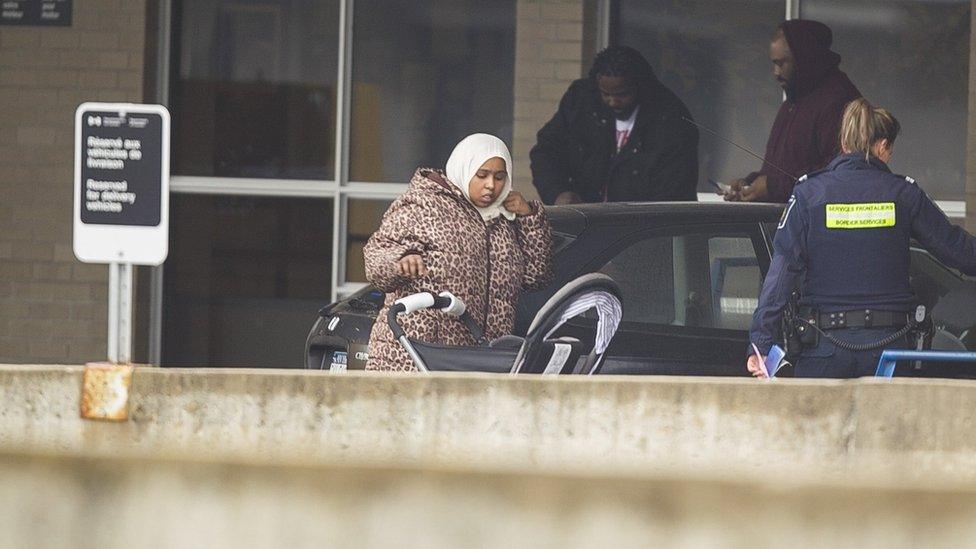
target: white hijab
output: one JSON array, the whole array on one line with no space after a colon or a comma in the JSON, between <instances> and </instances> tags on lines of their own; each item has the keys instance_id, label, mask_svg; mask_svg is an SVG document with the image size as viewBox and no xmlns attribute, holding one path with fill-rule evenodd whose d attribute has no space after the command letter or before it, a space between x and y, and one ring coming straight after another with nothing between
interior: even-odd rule
<instances>
[{"instance_id":1,"label":"white hijab","mask_svg":"<svg viewBox=\"0 0 976 549\"><path fill-rule=\"evenodd\" d=\"M475 206L484 220L488 221L501 215L510 220L515 220L515 213L506 210L502 204L512 190L513 175L511 155L505 143L497 137L487 134L480 133L470 135L459 142L454 149L449 158L446 165L446 174L449 180L462 191L464 195L470 202L469 183L481 166L488 160L494 157L499 157L504 161L508 175L502 192L493 204L487 207L481 207Z\"/></svg>"}]
</instances>

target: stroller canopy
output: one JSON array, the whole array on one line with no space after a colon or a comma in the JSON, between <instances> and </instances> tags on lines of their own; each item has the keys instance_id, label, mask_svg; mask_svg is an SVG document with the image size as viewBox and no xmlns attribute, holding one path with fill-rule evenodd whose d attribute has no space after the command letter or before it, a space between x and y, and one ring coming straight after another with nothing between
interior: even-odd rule
<instances>
[{"instance_id":1,"label":"stroller canopy","mask_svg":"<svg viewBox=\"0 0 976 549\"><path fill-rule=\"evenodd\" d=\"M579 277L568 283L559 290L542 306L530 325L523 345L513 365L512 373L526 371L525 356L531 356L533 348L548 340L566 321L592 309L597 313L597 322L594 347L577 373L594 374L598 369L604 354L617 330L622 317L621 293L618 284L607 275L600 273L591 273Z\"/></svg>"}]
</instances>

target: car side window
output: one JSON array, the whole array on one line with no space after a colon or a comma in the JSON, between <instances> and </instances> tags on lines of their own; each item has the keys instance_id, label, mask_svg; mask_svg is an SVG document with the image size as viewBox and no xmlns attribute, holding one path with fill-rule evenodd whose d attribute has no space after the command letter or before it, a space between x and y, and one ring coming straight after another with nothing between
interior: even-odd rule
<instances>
[{"instance_id":1,"label":"car side window","mask_svg":"<svg viewBox=\"0 0 976 549\"><path fill-rule=\"evenodd\" d=\"M675 320L675 281L673 261L674 251L674 237L666 236L645 239L635 243L623 250L602 267L600 271L615 280L621 288L623 299L623 321L629 321L659 324L673 324Z\"/></svg>"},{"instance_id":2,"label":"car side window","mask_svg":"<svg viewBox=\"0 0 976 549\"><path fill-rule=\"evenodd\" d=\"M714 237L709 239L710 278L713 308L713 326L718 328L748 331L753 313L757 307L762 282L760 268L751 239L743 237Z\"/></svg>"},{"instance_id":3,"label":"car side window","mask_svg":"<svg viewBox=\"0 0 976 549\"><path fill-rule=\"evenodd\" d=\"M752 238L745 236L720 236L693 234L653 236L634 243L620 251L599 270L620 284L624 299L623 318L625 322L742 330L748 329L752 314L757 304L762 279Z\"/></svg>"}]
</instances>

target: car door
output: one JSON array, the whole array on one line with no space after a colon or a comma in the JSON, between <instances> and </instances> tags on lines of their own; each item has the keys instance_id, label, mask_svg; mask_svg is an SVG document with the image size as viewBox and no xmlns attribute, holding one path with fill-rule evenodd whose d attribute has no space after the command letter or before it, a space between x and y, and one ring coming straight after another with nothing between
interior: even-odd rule
<instances>
[{"instance_id":1,"label":"car door","mask_svg":"<svg viewBox=\"0 0 976 549\"><path fill-rule=\"evenodd\" d=\"M673 226L636 233L608 247L585 265L582 272L603 272L618 282L623 295L623 320L605 359L601 374L735 375L745 375L744 362L752 314L757 304L763 273L768 267L768 248L759 223ZM595 320L584 316L570 321L559 333L589 342L594 332Z\"/></svg>"}]
</instances>

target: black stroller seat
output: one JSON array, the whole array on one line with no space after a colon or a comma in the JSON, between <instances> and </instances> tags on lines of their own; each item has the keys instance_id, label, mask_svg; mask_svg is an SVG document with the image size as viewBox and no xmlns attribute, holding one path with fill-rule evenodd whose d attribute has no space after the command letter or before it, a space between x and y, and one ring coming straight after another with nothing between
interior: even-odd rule
<instances>
[{"instance_id":1,"label":"black stroller seat","mask_svg":"<svg viewBox=\"0 0 976 549\"><path fill-rule=\"evenodd\" d=\"M406 350L420 371L458 371L507 373L536 373L545 375L579 373L591 374L596 372L620 322L622 311L619 286L609 277L599 273L592 273L580 277L568 283L551 297L537 313L524 338L508 334L486 343L480 328L467 312L458 298L446 292L436 296L430 293L414 294L398 301L390 308L387 319L394 336ZM396 318L401 314L408 314L424 308L436 308L447 314L458 316L481 345L470 347L449 346L416 341L407 337ZM594 346L581 361L584 345L574 338L552 336L566 321L590 310L595 310L598 318Z\"/></svg>"}]
</instances>

